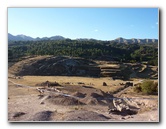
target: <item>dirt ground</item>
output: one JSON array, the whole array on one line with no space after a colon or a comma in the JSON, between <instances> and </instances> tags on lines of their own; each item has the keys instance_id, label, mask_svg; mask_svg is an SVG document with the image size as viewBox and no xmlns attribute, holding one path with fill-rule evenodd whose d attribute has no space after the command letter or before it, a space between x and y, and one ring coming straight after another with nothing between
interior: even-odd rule
<instances>
[{"instance_id":1,"label":"dirt ground","mask_svg":"<svg viewBox=\"0 0 166 129\"><path fill-rule=\"evenodd\" d=\"M136 114L121 114L113 112L109 113L108 109L110 101L105 101L109 98L114 97L106 92L119 90L122 86L119 85L119 83L125 83L125 81L119 80L113 80L109 77L101 78L76 77L60 76L24 76L19 79L9 78L8 87L8 120L12 122L23 121L57 121L61 122L70 121L95 121L118 122L138 122L136 121L145 122L159 122L158 103L158 96L146 96L135 94L131 94L132 90L132 87L130 87L121 93L120 97L126 98L130 98L134 101L127 101L137 105L138 109ZM42 94L35 89L37 88L36 84L41 83L46 81L55 82L58 82L61 86L55 88L61 91L59 95L53 88L49 91ZM143 80L139 79L132 81L135 84ZM102 86L103 82L107 82L107 86ZM63 96L60 94L63 93Z\"/></svg>"}]
</instances>

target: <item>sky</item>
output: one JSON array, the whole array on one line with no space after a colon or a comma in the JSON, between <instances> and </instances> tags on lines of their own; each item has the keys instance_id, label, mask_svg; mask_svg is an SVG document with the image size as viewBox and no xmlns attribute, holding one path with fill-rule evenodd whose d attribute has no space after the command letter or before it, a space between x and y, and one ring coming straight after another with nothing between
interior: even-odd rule
<instances>
[{"instance_id":1,"label":"sky","mask_svg":"<svg viewBox=\"0 0 166 129\"><path fill-rule=\"evenodd\" d=\"M8 33L15 35L23 34L34 38L39 37L49 37L57 35L60 35L66 38L76 39L79 38L92 38L100 40L112 40L121 37L128 39L133 38L145 39L146 38L154 39L158 39L159 35L159 19L158 8L8 8Z\"/></svg>"}]
</instances>

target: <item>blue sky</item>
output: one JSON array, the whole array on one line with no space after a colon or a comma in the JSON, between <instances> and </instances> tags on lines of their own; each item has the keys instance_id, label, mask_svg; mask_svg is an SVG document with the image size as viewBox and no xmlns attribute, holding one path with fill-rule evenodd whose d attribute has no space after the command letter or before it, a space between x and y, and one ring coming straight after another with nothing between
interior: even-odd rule
<instances>
[{"instance_id":1,"label":"blue sky","mask_svg":"<svg viewBox=\"0 0 166 129\"><path fill-rule=\"evenodd\" d=\"M133 38L158 38L158 8L8 8L8 32L14 35L23 34L34 38L39 37L48 37L58 35L64 36L64 37L73 39L80 38L93 38L101 40L111 40L119 37L128 38L126 39Z\"/></svg>"}]
</instances>

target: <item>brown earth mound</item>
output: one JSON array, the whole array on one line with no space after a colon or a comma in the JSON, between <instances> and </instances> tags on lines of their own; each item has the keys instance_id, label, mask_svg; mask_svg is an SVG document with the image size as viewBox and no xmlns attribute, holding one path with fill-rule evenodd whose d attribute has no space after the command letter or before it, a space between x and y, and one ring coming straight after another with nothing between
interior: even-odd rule
<instances>
[{"instance_id":1,"label":"brown earth mound","mask_svg":"<svg viewBox=\"0 0 166 129\"><path fill-rule=\"evenodd\" d=\"M64 89L65 90L69 92L67 93L70 94L73 96L78 97L80 101L86 104L91 105L107 105L108 102L110 102L109 98L113 98L113 95L112 95L108 93L106 93L99 89L93 88L95 87L83 86L77 86L71 87L73 86L69 86L65 87L63 90L62 88L62 93Z\"/></svg>"},{"instance_id":2,"label":"brown earth mound","mask_svg":"<svg viewBox=\"0 0 166 129\"><path fill-rule=\"evenodd\" d=\"M106 102L107 97L103 94L99 92L100 93L95 92L91 92L93 93L87 95L85 99L81 100L87 104L94 105L107 105L107 100Z\"/></svg>"},{"instance_id":3,"label":"brown earth mound","mask_svg":"<svg viewBox=\"0 0 166 129\"><path fill-rule=\"evenodd\" d=\"M57 93L56 91L51 91L48 96L43 96L39 98L42 99L44 103L47 102L51 104L58 105L82 105L86 104L91 105L107 105L107 103L111 102L110 98L113 98L113 95L109 94L104 92L99 89L89 87L79 86L64 86L61 88L61 92Z\"/></svg>"},{"instance_id":4,"label":"brown earth mound","mask_svg":"<svg viewBox=\"0 0 166 129\"><path fill-rule=\"evenodd\" d=\"M36 84L36 86L49 86L47 87L51 86L49 87L56 86L62 86L60 84L55 81L56 82L51 82L48 81L44 82Z\"/></svg>"},{"instance_id":5,"label":"brown earth mound","mask_svg":"<svg viewBox=\"0 0 166 129\"><path fill-rule=\"evenodd\" d=\"M57 95L58 96L52 95L54 96L50 96L44 101L47 102L48 102L52 104L59 105L65 105L63 106L72 105L83 105L85 104L81 102L76 98L67 96Z\"/></svg>"},{"instance_id":6,"label":"brown earth mound","mask_svg":"<svg viewBox=\"0 0 166 129\"><path fill-rule=\"evenodd\" d=\"M90 60L85 59L81 58L74 57L60 56L55 56L47 57L43 56L41 57L36 57L28 59L23 60L15 64L9 68L9 71L13 74L19 76L29 75L52 76L92 76L96 76L100 75L100 68L98 67L96 67L96 63Z\"/></svg>"},{"instance_id":7,"label":"brown earth mound","mask_svg":"<svg viewBox=\"0 0 166 129\"><path fill-rule=\"evenodd\" d=\"M39 112L34 115L33 118L32 118L28 121L50 121L51 119L51 117L53 113L52 111L41 111L43 112Z\"/></svg>"},{"instance_id":8,"label":"brown earth mound","mask_svg":"<svg viewBox=\"0 0 166 129\"><path fill-rule=\"evenodd\" d=\"M77 97L79 98L83 98L87 95L80 92L76 92L73 94L72 95Z\"/></svg>"},{"instance_id":9,"label":"brown earth mound","mask_svg":"<svg viewBox=\"0 0 166 129\"><path fill-rule=\"evenodd\" d=\"M104 100L100 100L93 97L87 97L81 101L84 102L89 105L103 105L107 106L107 102Z\"/></svg>"},{"instance_id":10,"label":"brown earth mound","mask_svg":"<svg viewBox=\"0 0 166 129\"><path fill-rule=\"evenodd\" d=\"M67 93L73 96L78 98L81 102L90 105L88 104L93 105L98 105L96 104L103 105L107 105L108 102L110 102L109 98L113 98L113 95L112 95L108 93L106 93L99 89L93 88L95 87L85 86L68 86L64 87L62 90L61 88L62 92L65 91L69 92Z\"/></svg>"},{"instance_id":11,"label":"brown earth mound","mask_svg":"<svg viewBox=\"0 0 166 129\"><path fill-rule=\"evenodd\" d=\"M66 121L93 121L91 120L96 121L107 121L111 119L110 117L105 116L102 114L97 113L92 111L82 111L84 110L80 111L81 110L77 111L68 112L66 117L65 120Z\"/></svg>"}]
</instances>

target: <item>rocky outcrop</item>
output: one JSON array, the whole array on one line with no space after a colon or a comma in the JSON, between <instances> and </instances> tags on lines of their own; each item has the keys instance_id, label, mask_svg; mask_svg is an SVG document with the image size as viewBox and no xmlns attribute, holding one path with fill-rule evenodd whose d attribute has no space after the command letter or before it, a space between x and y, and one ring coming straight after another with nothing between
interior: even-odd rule
<instances>
[{"instance_id":1,"label":"rocky outcrop","mask_svg":"<svg viewBox=\"0 0 166 129\"><path fill-rule=\"evenodd\" d=\"M137 113L139 108L136 102L129 100L126 98L114 98L110 104L109 102L109 113L114 113L125 116L128 115L132 115Z\"/></svg>"}]
</instances>

